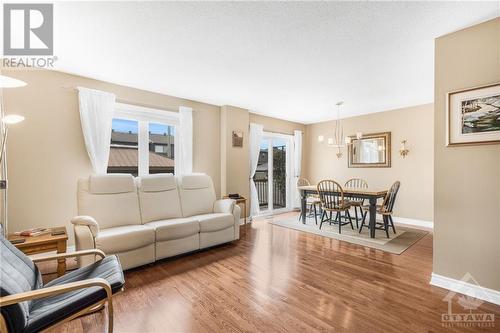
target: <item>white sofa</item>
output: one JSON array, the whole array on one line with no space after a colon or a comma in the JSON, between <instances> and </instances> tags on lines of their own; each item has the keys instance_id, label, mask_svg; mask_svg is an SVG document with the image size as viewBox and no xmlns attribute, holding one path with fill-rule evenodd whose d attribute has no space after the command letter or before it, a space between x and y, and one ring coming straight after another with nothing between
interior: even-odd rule
<instances>
[{"instance_id":1,"label":"white sofa","mask_svg":"<svg viewBox=\"0 0 500 333\"><path fill-rule=\"evenodd\" d=\"M76 250L80 250L97 248L108 254L117 254L124 270L150 263L157 260L205 248L239 239L239 229L240 209L232 199L216 200L215 190L211 178L204 174L194 174L177 177L170 174L156 174L136 178L127 174L109 174L88 177L78 181L78 215L71 221L74 227ZM82 258L78 264L85 265L94 261L93 257Z\"/></svg>"}]
</instances>

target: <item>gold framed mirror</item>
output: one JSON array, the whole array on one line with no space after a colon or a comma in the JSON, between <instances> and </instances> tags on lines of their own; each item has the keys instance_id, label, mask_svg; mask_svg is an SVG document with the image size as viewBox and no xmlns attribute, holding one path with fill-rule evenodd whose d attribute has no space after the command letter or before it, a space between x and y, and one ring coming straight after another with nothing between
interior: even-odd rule
<instances>
[{"instance_id":1,"label":"gold framed mirror","mask_svg":"<svg viewBox=\"0 0 500 333\"><path fill-rule=\"evenodd\" d=\"M350 136L351 142L348 146L348 168L380 168L391 167L391 132L381 132L383 133L363 134L362 138L359 139L355 136Z\"/></svg>"}]
</instances>

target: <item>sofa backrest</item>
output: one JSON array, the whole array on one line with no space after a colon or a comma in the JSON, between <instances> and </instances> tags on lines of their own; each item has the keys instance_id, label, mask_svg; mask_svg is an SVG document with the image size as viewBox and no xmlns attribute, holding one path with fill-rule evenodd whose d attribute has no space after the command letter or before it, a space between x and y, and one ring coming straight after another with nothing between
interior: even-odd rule
<instances>
[{"instance_id":1,"label":"sofa backrest","mask_svg":"<svg viewBox=\"0 0 500 333\"><path fill-rule=\"evenodd\" d=\"M117 226L141 224L141 220L138 195L134 177L129 174L107 174L105 175L91 175L89 178L79 179L77 196L78 200L78 214L92 216L99 224L100 228L108 228Z\"/></svg>"},{"instance_id":2,"label":"sofa backrest","mask_svg":"<svg viewBox=\"0 0 500 333\"><path fill-rule=\"evenodd\" d=\"M213 183L211 178L205 174L191 174L187 175L181 176L179 180L179 189L183 216L187 217L200 214L213 213L213 207L216 197Z\"/></svg>"},{"instance_id":3,"label":"sofa backrest","mask_svg":"<svg viewBox=\"0 0 500 333\"><path fill-rule=\"evenodd\" d=\"M139 196L142 220L142 223L152 222L151 221L182 217L182 213L176 177L172 174L150 174L152 175L142 176L137 178L138 192Z\"/></svg>"}]
</instances>

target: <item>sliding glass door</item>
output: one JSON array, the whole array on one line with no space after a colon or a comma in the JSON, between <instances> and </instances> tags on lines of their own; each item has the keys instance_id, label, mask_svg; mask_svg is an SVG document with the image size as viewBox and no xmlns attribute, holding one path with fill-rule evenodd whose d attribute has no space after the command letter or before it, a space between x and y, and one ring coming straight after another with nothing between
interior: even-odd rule
<instances>
[{"instance_id":1,"label":"sliding glass door","mask_svg":"<svg viewBox=\"0 0 500 333\"><path fill-rule=\"evenodd\" d=\"M291 155L290 157L292 139L291 136L265 132L261 143L259 159L256 173L254 179L257 189L261 214L274 213L291 209L290 199L289 201L291 166Z\"/></svg>"}]
</instances>

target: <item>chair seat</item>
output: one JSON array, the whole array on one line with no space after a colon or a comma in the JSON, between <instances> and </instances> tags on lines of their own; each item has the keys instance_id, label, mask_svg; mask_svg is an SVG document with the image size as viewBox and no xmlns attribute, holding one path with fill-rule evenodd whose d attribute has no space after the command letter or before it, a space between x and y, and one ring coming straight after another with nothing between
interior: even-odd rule
<instances>
[{"instance_id":1,"label":"chair seat","mask_svg":"<svg viewBox=\"0 0 500 333\"><path fill-rule=\"evenodd\" d=\"M377 213L381 214L390 215L393 213L391 212L387 212L383 206L384 205L376 205L376 209ZM364 205L360 207L365 211L369 211L370 207L369 205Z\"/></svg>"},{"instance_id":2,"label":"chair seat","mask_svg":"<svg viewBox=\"0 0 500 333\"><path fill-rule=\"evenodd\" d=\"M28 322L24 332L37 332L70 316L100 301L104 300L107 296L105 290L99 287L93 287L73 291L51 297L34 300L27 320ZM123 288L125 282L123 272L119 260L116 256L107 256L102 260L68 273L48 283L43 287L57 286L62 284L96 278L102 278L106 280L110 283L113 294L119 291Z\"/></svg>"},{"instance_id":3,"label":"chair seat","mask_svg":"<svg viewBox=\"0 0 500 333\"><path fill-rule=\"evenodd\" d=\"M318 204L320 203L320 199L317 197L310 196L306 198L306 203L309 204Z\"/></svg>"},{"instance_id":4,"label":"chair seat","mask_svg":"<svg viewBox=\"0 0 500 333\"><path fill-rule=\"evenodd\" d=\"M331 211L343 211L350 208L351 206L351 202L347 200L343 200L337 207L327 208L329 207L323 207L324 210Z\"/></svg>"},{"instance_id":5,"label":"chair seat","mask_svg":"<svg viewBox=\"0 0 500 333\"><path fill-rule=\"evenodd\" d=\"M200 232L210 232L222 230L234 226L234 218L232 214L226 213L213 213L209 214L204 214L193 216L191 217L198 220L200 225Z\"/></svg>"},{"instance_id":6,"label":"chair seat","mask_svg":"<svg viewBox=\"0 0 500 333\"><path fill-rule=\"evenodd\" d=\"M172 219L156 221L145 224L149 226L154 227L156 231L156 241L164 241L184 238L199 233L200 227L198 220L193 218L175 218Z\"/></svg>"},{"instance_id":7,"label":"chair seat","mask_svg":"<svg viewBox=\"0 0 500 333\"><path fill-rule=\"evenodd\" d=\"M115 254L140 248L150 244L154 244L155 240L155 230L153 227L146 225L129 225L125 226L115 227L100 230L96 238L96 242L97 248L103 251L107 254Z\"/></svg>"}]
</instances>

